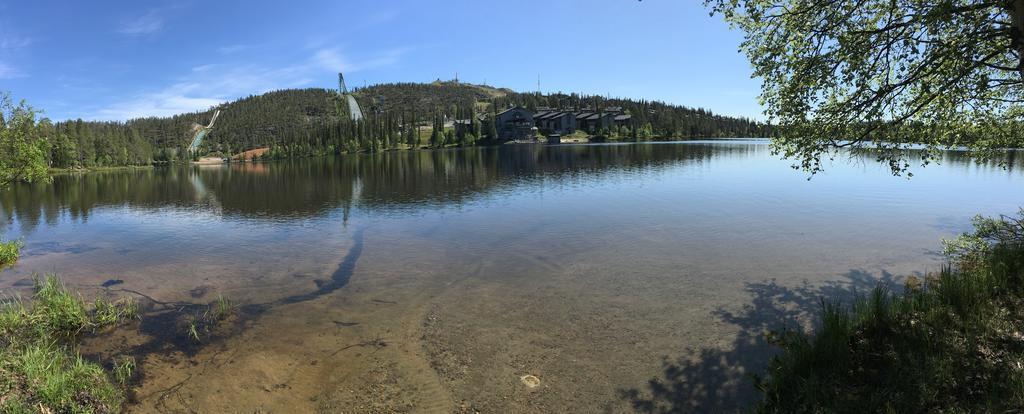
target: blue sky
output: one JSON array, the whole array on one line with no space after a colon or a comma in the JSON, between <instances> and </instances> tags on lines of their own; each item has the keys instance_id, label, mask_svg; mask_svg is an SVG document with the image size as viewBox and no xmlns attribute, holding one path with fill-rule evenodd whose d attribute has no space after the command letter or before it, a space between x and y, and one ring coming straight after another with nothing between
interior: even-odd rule
<instances>
[{"instance_id":1,"label":"blue sky","mask_svg":"<svg viewBox=\"0 0 1024 414\"><path fill-rule=\"evenodd\" d=\"M20 1L0 0L0 88L28 101L52 119L122 120L144 116L162 116L203 109L224 101L277 89L299 87L335 87L337 71L344 70L350 86L387 82L426 82L459 76L460 80L529 91L536 90L538 74L544 92L562 91L657 100L710 109L719 113L760 118L759 81L750 78L750 65L737 50L742 37L717 16L711 18L698 0L565 0L493 2L487 1L247 1Z\"/></svg>"}]
</instances>

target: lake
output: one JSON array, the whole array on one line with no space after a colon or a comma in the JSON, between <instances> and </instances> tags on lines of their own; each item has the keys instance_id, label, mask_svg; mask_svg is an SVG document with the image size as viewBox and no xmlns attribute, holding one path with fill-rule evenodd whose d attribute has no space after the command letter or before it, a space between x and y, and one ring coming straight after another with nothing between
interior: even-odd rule
<instances>
[{"instance_id":1,"label":"lake","mask_svg":"<svg viewBox=\"0 0 1024 414\"><path fill-rule=\"evenodd\" d=\"M973 162L957 152L942 153L940 164L915 169L913 179L894 177L870 156L845 156L811 179L774 155L764 140L710 140L669 143L545 146L530 145L371 154L242 165L165 167L56 176L52 183L16 186L0 194L4 237L26 242L21 261L0 274L2 294L31 295L31 275L53 272L84 296L139 297L148 311L140 323L86 340L85 353L100 360L124 352L140 358L131 410L175 412L623 412L667 409L710 411L735 408L754 395L745 374L760 370L771 350L762 337L764 331L804 322L823 297L847 298L884 282L898 290L903 276L941 269L941 240L969 230L972 215L1014 214L1024 203L1024 175L1011 151L1004 156L1009 168ZM186 335L188 320L222 295L238 305L237 315L194 341Z\"/></svg>"}]
</instances>

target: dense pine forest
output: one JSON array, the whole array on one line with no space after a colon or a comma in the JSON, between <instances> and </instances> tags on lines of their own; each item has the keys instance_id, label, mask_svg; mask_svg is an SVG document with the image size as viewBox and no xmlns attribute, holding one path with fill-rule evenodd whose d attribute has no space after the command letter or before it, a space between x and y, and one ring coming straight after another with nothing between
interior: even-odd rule
<instances>
[{"instance_id":1,"label":"dense pine forest","mask_svg":"<svg viewBox=\"0 0 1024 414\"><path fill-rule=\"evenodd\" d=\"M425 147L463 146L498 143L485 125L474 120L518 104L531 110L541 107L582 109L617 106L633 116L633 126L602 133L602 139L631 140L718 137L764 137L773 134L769 126L747 119L716 115L707 110L667 104L662 102L565 94L518 93L510 90L462 83L437 81L432 83L400 83L376 85L352 91L366 116L362 122L349 122L345 104L336 91L318 88L282 90L244 98L220 106L222 114L199 152L227 156L256 148L271 147L265 157L277 158ZM89 168L110 166L143 165L183 160L195 125L208 123L215 107L205 111L178 115L166 118L143 118L120 122L65 121L54 124L43 121L44 136L50 141L49 162L53 168ZM470 128L456 130L450 126L454 119L474 119Z\"/></svg>"}]
</instances>

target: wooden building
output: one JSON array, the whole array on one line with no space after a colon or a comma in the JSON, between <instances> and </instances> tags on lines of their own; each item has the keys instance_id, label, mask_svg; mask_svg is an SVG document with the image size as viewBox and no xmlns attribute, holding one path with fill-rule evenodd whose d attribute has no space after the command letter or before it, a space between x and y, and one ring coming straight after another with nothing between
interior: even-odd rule
<instances>
[{"instance_id":1,"label":"wooden building","mask_svg":"<svg viewBox=\"0 0 1024 414\"><path fill-rule=\"evenodd\" d=\"M505 110L496 115L495 126L499 136L501 139L516 140L530 140L535 139L535 133L536 129L533 116L533 113L521 107L517 106Z\"/></svg>"},{"instance_id":2,"label":"wooden building","mask_svg":"<svg viewBox=\"0 0 1024 414\"><path fill-rule=\"evenodd\" d=\"M542 132L546 134L550 134L569 135L574 133L577 128L575 113L569 111L545 109L539 109L534 118L537 128Z\"/></svg>"},{"instance_id":3,"label":"wooden building","mask_svg":"<svg viewBox=\"0 0 1024 414\"><path fill-rule=\"evenodd\" d=\"M619 114L614 116L614 122L617 127L632 127L632 119L631 115L627 114Z\"/></svg>"},{"instance_id":4,"label":"wooden building","mask_svg":"<svg viewBox=\"0 0 1024 414\"><path fill-rule=\"evenodd\" d=\"M591 134L596 134L602 129L612 129L615 125L615 113L586 111L583 111L576 114L576 120L578 129L586 131Z\"/></svg>"}]
</instances>

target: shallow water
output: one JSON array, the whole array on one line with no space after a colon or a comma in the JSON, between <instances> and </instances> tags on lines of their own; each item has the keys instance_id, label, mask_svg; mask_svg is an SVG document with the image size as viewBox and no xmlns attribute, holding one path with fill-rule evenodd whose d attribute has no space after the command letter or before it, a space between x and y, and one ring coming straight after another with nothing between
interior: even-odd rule
<instances>
[{"instance_id":1,"label":"shallow water","mask_svg":"<svg viewBox=\"0 0 1024 414\"><path fill-rule=\"evenodd\" d=\"M161 303L204 304L222 294L247 307L236 330L188 349L148 346L135 398L138 410L304 411L364 407L353 411L616 412L674 407L702 411L733 408L752 394L741 374L758 369L769 348L758 335L813 308L820 296L844 296L882 280L898 285L901 276L940 268L940 239L969 229L972 215L1013 213L1024 204L1024 173L1012 166L1016 153L1007 154L1011 169L975 164L954 151L944 154L941 164L916 170L914 179L895 178L869 158L843 158L812 179L772 155L765 140L719 140L678 143L567 146L527 146L376 154L246 165L161 168L58 176L51 184L25 185L0 193L4 238L23 238L27 245L20 263L0 274L0 289L24 293L33 273L56 272L72 286L94 294L143 295ZM154 334L144 331L117 333L135 344ZM520 378L534 375L541 385L529 387ZM104 289L106 280L124 281Z\"/></svg>"}]
</instances>

